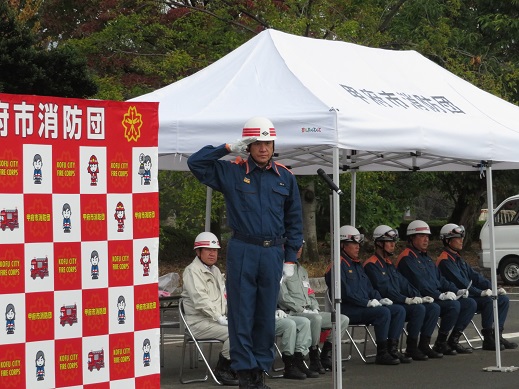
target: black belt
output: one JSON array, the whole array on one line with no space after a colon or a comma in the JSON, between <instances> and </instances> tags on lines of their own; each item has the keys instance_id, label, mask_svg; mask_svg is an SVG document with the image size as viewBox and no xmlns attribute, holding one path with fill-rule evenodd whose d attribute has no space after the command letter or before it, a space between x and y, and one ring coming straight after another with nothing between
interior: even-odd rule
<instances>
[{"instance_id":1,"label":"black belt","mask_svg":"<svg viewBox=\"0 0 519 389\"><path fill-rule=\"evenodd\" d=\"M287 239L285 237L281 237L269 239L267 239L260 237L255 237L242 234L235 231L234 230L233 235L234 238L244 242L268 248L269 247L281 245L285 243Z\"/></svg>"}]
</instances>

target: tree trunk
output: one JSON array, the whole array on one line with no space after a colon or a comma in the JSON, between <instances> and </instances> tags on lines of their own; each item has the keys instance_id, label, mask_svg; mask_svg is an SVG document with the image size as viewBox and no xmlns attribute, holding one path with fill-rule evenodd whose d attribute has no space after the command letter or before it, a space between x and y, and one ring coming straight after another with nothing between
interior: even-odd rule
<instances>
[{"instance_id":1,"label":"tree trunk","mask_svg":"<svg viewBox=\"0 0 519 389\"><path fill-rule=\"evenodd\" d=\"M469 190L460 194L455 200L455 206L451 215L450 221L459 225L463 225L466 231L466 235L463 244L469 247L473 240L472 233L477 223L480 213L481 207L483 204L483 199L484 189L469 192Z\"/></svg>"},{"instance_id":2,"label":"tree trunk","mask_svg":"<svg viewBox=\"0 0 519 389\"><path fill-rule=\"evenodd\" d=\"M303 256L302 261L308 260L311 261L319 261L319 256L317 240L316 223L316 210L317 206L314 182L312 179L301 191L301 198L303 214L303 225L305 244L305 250L303 250Z\"/></svg>"}]
</instances>

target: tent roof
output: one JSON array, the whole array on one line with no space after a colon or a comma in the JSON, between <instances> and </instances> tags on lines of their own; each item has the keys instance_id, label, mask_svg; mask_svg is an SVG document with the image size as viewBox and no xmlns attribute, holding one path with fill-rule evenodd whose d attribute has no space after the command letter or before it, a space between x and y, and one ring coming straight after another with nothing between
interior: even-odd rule
<instances>
[{"instance_id":1,"label":"tent roof","mask_svg":"<svg viewBox=\"0 0 519 389\"><path fill-rule=\"evenodd\" d=\"M266 30L203 70L170 85L132 100L159 102L159 169L187 170L186 158L206 144L230 143L240 137L243 124L252 116L266 116L274 123L278 136L276 143L277 161L291 167L296 174L314 174L319 167L330 173L332 165L332 149L338 146L341 169L381 170L474 170L481 160L492 161L494 169L519 167L519 108L478 88L456 76L414 51L392 51L365 47L340 41L321 40L296 36L273 30Z\"/></svg>"}]
</instances>

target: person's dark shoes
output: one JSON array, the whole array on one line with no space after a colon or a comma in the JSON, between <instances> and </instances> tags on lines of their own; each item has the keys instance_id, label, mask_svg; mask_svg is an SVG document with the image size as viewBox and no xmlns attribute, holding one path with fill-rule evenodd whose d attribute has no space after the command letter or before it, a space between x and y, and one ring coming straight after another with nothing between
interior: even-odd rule
<instances>
[{"instance_id":1,"label":"person's dark shoes","mask_svg":"<svg viewBox=\"0 0 519 389\"><path fill-rule=\"evenodd\" d=\"M237 372L239 383L239 389L247 389L251 388L252 389L257 387L255 385L254 387L252 372L251 370L242 370Z\"/></svg>"},{"instance_id":2,"label":"person's dark shoes","mask_svg":"<svg viewBox=\"0 0 519 389\"><path fill-rule=\"evenodd\" d=\"M455 350L457 354L469 354L473 353L473 352L472 348L468 347L468 348L463 346L459 343L459 339L462 334L462 332L458 331L452 331L452 332L447 342L449 346L452 350Z\"/></svg>"},{"instance_id":3,"label":"person's dark shoes","mask_svg":"<svg viewBox=\"0 0 519 389\"><path fill-rule=\"evenodd\" d=\"M262 370L256 369L251 371L252 383L253 384L249 385L248 389L272 389L267 385L265 384L264 379L264 373Z\"/></svg>"},{"instance_id":4,"label":"person's dark shoes","mask_svg":"<svg viewBox=\"0 0 519 389\"><path fill-rule=\"evenodd\" d=\"M376 364L385 365L396 365L400 364L400 362L398 358L392 356L387 350L387 341L379 341L381 342L377 342L377 353L375 358L375 362Z\"/></svg>"},{"instance_id":5,"label":"person's dark shoes","mask_svg":"<svg viewBox=\"0 0 519 389\"><path fill-rule=\"evenodd\" d=\"M457 352L450 347L446 341L440 342L437 340L434 345L432 349L434 351L441 354L450 356L457 355Z\"/></svg>"},{"instance_id":6,"label":"person's dark shoes","mask_svg":"<svg viewBox=\"0 0 519 389\"><path fill-rule=\"evenodd\" d=\"M429 358L434 359L438 359L443 357L443 353L437 351L432 348L431 348L430 344L431 338L429 337L421 337L420 340L418 347L420 351L421 351Z\"/></svg>"},{"instance_id":7,"label":"person's dark shoes","mask_svg":"<svg viewBox=\"0 0 519 389\"><path fill-rule=\"evenodd\" d=\"M483 340L482 347L483 350L492 351L496 351L495 336L494 330L491 328L487 328L489 329L482 329L481 332L483 336ZM500 350L504 350L504 345L500 342Z\"/></svg>"},{"instance_id":8,"label":"person's dark shoes","mask_svg":"<svg viewBox=\"0 0 519 389\"><path fill-rule=\"evenodd\" d=\"M418 339L414 338L412 338L408 336L407 338L406 345L406 350L404 355L416 361L425 361L429 359L427 355L422 352L418 347Z\"/></svg>"},{"instance_id":9,"label":"person's dark shoes","mask_svg":"<svg viewBox=\"0 0 519 389\"><path fill-rule=\"evenodd\" d=\"M504 346L505 349L516 349L518 346L518 344L514 342L509 341L503 337L503 330L501 330L500 333L500 342L502 346Z\"/></svg>"},{"instance_id":10,"label":"person's dark shoes","mask_svg":"<svg viewBox=\"0 0 519 389\"><path fill-rule=\"evenodd\" d=\"M400 362L401 363L410 363L412 362L412 358L401 353L398 349L398 340L394 339L388 339L387 343L388 347L388 351L390 355L394 358L397 358Z\"/></svg>"},{"instance_id":11,"label":"person's dark shoes","mask_svg":"<svg viewBox=\"0 0 519 389\"><path fill-rule=\"evenodd\" d=\"M308 368L305 363L303 354L300 352L295 352L294 355L294 363L298 370L305 374L307 378L317 378L321 375L319 373Z\"/></svg>"},{"instance_id":12,"label":"person's dark shoes","mask_svg":"<svg viewBox=\"0 0 519 389\"><path fill-rule=\"evenodd\" d=\"M309 351L310 359L310 367L309 365L310 370L314 371L320 374L325 374L325 370L321 363L320 355L319 350L316 346L312 346Z\"/></svg>"},{"instance_id":13,"label":"person's dark shoes","mask_svg":"<svg viewBox=\"0 0 519 389\"><path fill-rule=\"evenodd\" d=\"M295 359L293 355L283 354L282 357L285 366L284 371L283 377L287 379L292 379L303 380L307 378L306 374L299 370L295 363Z\"/></svg>"},{"instance_id":14,"label":"person's dark shoes","mask_svg":"<svg viewBox=\"0 0 519 389\"><path fill-rule=\"evenodd\" d=\"M322 367L326 370L332 370L333 366L332 365L332 343L327 341L325 342L324 342L320 357Z\"/></svg>"},{"instance_id":15,"label":"person's dark shoes","mask_svg":"<svg viewBox=\"0 0 519 389\"><path fill-rule=\"evenodd\" d=\"M230 386L239 386L239 381L235 372L231 368L231 361L227 359L220 353L218 361L214 371L215 376L223 385Z\"/></svg>"}]
</instances>

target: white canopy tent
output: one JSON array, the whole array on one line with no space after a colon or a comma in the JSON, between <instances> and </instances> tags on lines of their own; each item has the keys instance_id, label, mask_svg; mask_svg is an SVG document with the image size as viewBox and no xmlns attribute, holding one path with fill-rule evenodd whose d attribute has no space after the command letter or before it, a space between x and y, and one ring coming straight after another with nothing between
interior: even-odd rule
<instances>
[{"instance_id":1,"label":"white canopy tent","mask_svg":"<svg viewBox=\"0 0 519 389\"><path fill-rule=\"evenodd\" d=\"M332 174L337 184L340 171L376 170L397 171L421 170L434 171L487 170L488 201L492 212L491 169L510 169L519 167L519 108L478 88L454 75L414 51L392 51L365 47L339 41L319 40L291 35L273 30L266 30L210 66L189 77L133 100L159 102L159 169L187 170L186 158L206 144L230 143L241 136L241 127L251 116L265 116L272 120L277 130L276 160L288 166L297 174L315 174L319 167ZM334 272L339 275L339 241L334 238ZM340 346L334 353L339 366L334 371L340 376ZM339 230L339 211L334 214L334 232ZM495 295L498 288L494 268L491 275ZM333 194L334 209L338 210L338 194ZM497 368L501 368L500 353L496 352ZM334 291L340 297L340 285L336 281ZM336 309L340 313L340 304L335 302Z\"/></svg>"}]
</instances>

